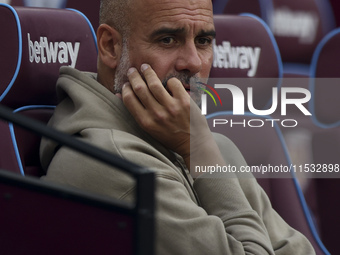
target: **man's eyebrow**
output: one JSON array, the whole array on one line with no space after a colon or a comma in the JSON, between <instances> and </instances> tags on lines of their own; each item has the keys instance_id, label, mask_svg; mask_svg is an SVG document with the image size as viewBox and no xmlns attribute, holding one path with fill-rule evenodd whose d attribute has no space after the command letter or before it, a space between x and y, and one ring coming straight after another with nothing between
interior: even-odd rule
<instances>
[{"instance_id":1,"label":"man's eyebrow","mask_svg":"<svg viewBox=\"0 0 340 255\"><path fill-rule=\"evenodd\" d=\"M175 35L176 34L182 34L185 32L185 28L170 28L165 27L158 29L153 32L152 31L151 37L156 37L160 35L171 34ZM214 39L216 36L216 32L213 28L212 30L201 30L198 35L198 36L202 37L203 36L212 36Z\"/></svg>"},{"instance_id":2,"label":"man's eyebrow","mask_svg":"<svg viewBox=\"0 0 340 255\"><path fill-rule=\"evenodd\" d=\"M169 34L180 34L185 32L185 28L170 28L165 27L158 29L153 32L152 31L151 37L156 37L160 35Z\"/></svg>"},{"instance_id":3,"label":"man's eyebrow","mask_svg":"<svg viewBox=\"0 0 340 255\"><path fill-rule=\"evenodd\" d=\"M198 36L202 37L203 36L210 36L214 38L216 37L216 32L215 30L211 30L205 31L207 30L201 30L198 35Z\"/></svg>"}]
</instances>

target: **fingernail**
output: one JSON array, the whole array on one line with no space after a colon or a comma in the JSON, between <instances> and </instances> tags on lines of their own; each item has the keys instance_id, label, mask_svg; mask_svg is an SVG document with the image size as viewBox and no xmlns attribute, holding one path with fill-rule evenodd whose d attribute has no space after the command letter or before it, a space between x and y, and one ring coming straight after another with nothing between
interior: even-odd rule
<instances>
[{"instance_id":1,"label":"fingernail","mask_svg":"<svg viewBox=\"0 0 340 255\"><path fill-rule=\"evenodd\" d=\"M150 67L148 64L142 64L141 67L141 71L143 72Z\"/></svg>"},{"instance_id":2,"label":"fingernail","mask_svg":"<svg viewBox=\"0 0 340 255\"><path fill-rule=\"evenodd\" d=\"M132 67L128 69L127 75L129 75L136 71L136 68Z\"/></svg>"}]
</instances>

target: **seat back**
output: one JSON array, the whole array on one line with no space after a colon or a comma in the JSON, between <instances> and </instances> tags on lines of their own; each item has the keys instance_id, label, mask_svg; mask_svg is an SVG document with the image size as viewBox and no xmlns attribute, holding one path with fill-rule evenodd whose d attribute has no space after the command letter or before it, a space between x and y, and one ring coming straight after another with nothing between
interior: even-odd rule
<instances>
[{"instance_id":1,"label":"seat back","mask_svg":"<svg viewBox=\"0 0 340 255\"><path fill-rule=\"evenodd\" d=\"M100 2L98 1L88 1L66 0L55 0L51 1L41 0L12 0L7 4L11 4L13 6L21 6L34 7L57 8L66 8L75 9L83 13L90 21L96 31L99 25L99 12Z\"/></svg>"},{"instance_id":2,"label":"seat back","mask_svg":"<svg viewBox=\"0 0 340 255\"><path fill-rule=\"evenodd\" d=\"M246 77L253 78L270 78L282 76L282 65L279 51L274 38L267 25L259 18L250 14L245 14L241 15L214 15L214 21L216 32L216 38L214 44L214 59L210 77L217 78L233 77L234 78L242 78Z\"/></svg>"},{"instance_id":3,"label":"seat back","mask_svg":"<svg viewBox=\"0 0 340 255\"><path fill-rule=\"evenodd\" d=\"M57 99L55 86L59 73L59 68L64 65L69 65L84 71L96 71L97 54L96 41L94 32L86 17L79 12L62 9L50 9L19 7L14 7L4 4L0 4L0 33L6 35L0 42L0 58L7 61L0 61L0 103L26 115L33 117L46 123L53 112L53 108L57 103ZM4 122L0 122L0 135L1 139L0 148L1 153L0 162L0 168L4 168L24 175L25 173L38 176L42 174L39 159L39 149L40 137L32 135L21 129Z\"/></svg>"},{"instance_id":4,"label":"seat back","mask_svg":"<svg viewBox=\"0 0 340 255\"><path fill-rule=\"evenodd\" d=\"M323 166L327 168L327 173L324 173L324 178L315 179L315 199L318 205L319 227L321 237L331 254L340 254L340 249L338 244L337 246L337 238L340 234L340 221L339 217L340 211L340 204L337 197L340 192L339 168L340 164L340 127L330 129L326 129L322 132L317 133L313 138L313 146L314 164Z\"/></svg>"},{"instance_id":5,"label":"seat back","mask_svg":"<svg viewBox=\"0 0 340 255\"><path fill-rule=\"evenodd\" d=\"M239 88L246 96L248 87L252 87L253 91L253 104L256 109L262 109L267 108L271 101L273 93L273 87L280 87L282 72L282 64L279 51L273 36L268 27L262 20L255 16L250 14L242 15L215 15L214 20L216 32L216 38L213 45L214 51L214 58L209 80L214 80L214 84L220 81L224 83L229 82ZM219 111L232 110L233 102L230 94L224 93L220 95L223 103L223 107L218 106L214 111ZM244 108L247 109L247 104Z\"/></svg>"},{"instance_id":6,"label":"seat back","mask_svg":"<svg viewBox=\"0 0 340 255\"><path fill-rule=\"evenodd\" d=\"M311 75L310 90L312 94L312 98L310 102L310 108L313 115L313 122L322 129L314 135L312 147L313 151L314 163L320 165L327 166L327 171L322 178L315 179L316 200L318 205L321 236L332 254L339 254L340 250L337 244L337 236L339 236L340 220L338 216L340 212L340 204L336 198L340 191L339 167L340 163L340 118L339 109L340 105L338 97L340 90L340 80L339 65L340 51L339 47L340 41L340 28L336 28L325 37L318 46L313 56L311 70ZM332 167L338 167L334 171L330 171Z\"/></svg>"},{"instance_id":7,"label":"seat back","mask_svg":"<svg viewBox=\"0 0 340 255\"><path fill-rule=\"evenodd\" d=\"M310 102L310 108L312 112L314 123L319 126L327 128L336 127L340 125L340 113L338 109L340 109L340 100L337 98L340 93L340 87L339 83L340 79L339 67L340 49L339 47L340 43L340 28L337 28L328 34L320 43L316 49L312 59L311 72L310 90L312 94L312 99Z\"/></svg>"},{"instance_id":8,"label":"seat back","mask_svg":"<svg viewBox=\"0 0 340 255\"><path fill-rule=\"evenodd\" d=\"M224 14L232 14L245 12L249 12L259 16L268 24L272 31L279 47L284 65L284 69L285 73L294 73L308 75L310 62L314 51L317 45L324 36L330 31L335 28L335 22L332 7L327 0L322 1L316 0L303 0L299 1L289 0L228 0L225 6Z\"/></svg>"},{"instance_id":9,"label":"seat back","mask_svg":"<svg viewBox=\"0 0 340 255\"><path fill-rule=\"evenodd\" d=\"M246 89L251 86L254 90L253 101L256 109L261 110L260 106L255 104L258 101L262 102L262 107L272 98L272 89L281 87L283 73L280 55L276 42L268 26L258 18L252 15L243 15L215 15L215 25L217 34L214 49L215 64L212 68L212 78L208 80L210 86L216 88L216 95L213 90L210 94L220 96L221 102L215 106L213 100L207 97L207 120L212 131L220 133L230 138L241 151L250 167L267 167L271 166L279 170L273 175L254 174L258 181L268 195L274 208L288 224L300 231L310 240L318 254L329 254L320 240L299 184L293 171L294 169L280 128L284 125L280 121L247 112L235 114L235 108L234 101L239 101L240 95L231 95L226 90L218 89L214 84L233 84L240 88L244 95L249 96ZM256 74L252 77L248 76L249 69L229 68L228 62L232 51L232 46L239 46L239 52L250 51L257 48L259 53L259 62ZM289 172L279 171L281 166L291 171ZM256 95L256 88L260 93ZM233 51L237 53L237 47ZM261 99L263 95L267 96Z\"/></svg>"},{"instance_id":10,"label":"seat back","mask_svg":"<svg viewBox=\"0 0 340 255\"><path fill-rule=\"evenodd\" d=\"M207 116L208 123L212 131L223 134L233 141L240 150L244 157L249 167L258 172L254 172L255 177L267 194L271 202L273 207L278 213L288 224L302 233L307 237L312 244L317 254L329 254L321 241L318 234L301 189L294 172L294 166L291 160L278 124L269 117L261 117L250 113L240 116L233 115L232 112L217 112Z\"/></svg>"}]
</instances>

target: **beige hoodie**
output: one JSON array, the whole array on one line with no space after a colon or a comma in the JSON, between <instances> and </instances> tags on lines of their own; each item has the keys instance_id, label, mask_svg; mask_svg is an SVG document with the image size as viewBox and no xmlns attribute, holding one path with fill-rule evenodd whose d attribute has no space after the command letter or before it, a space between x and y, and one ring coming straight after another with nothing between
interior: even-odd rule
<instances>
[{"instance_id":1,"label":"beige hoodie","mask_svg":"<svg viewBox=\"0 0 340 255\"><path fill-rule=\"evenodd\" d=\"M169 254L177 255L186 254L194 255L227 254L251 254L304 255L315 254L312 247L305 237L287 225L272 208L268 198L254 178L238 178L203 176L193 180L188 172L183 161L179 156L168 150L141 129L128 112L121 100L97 82L95 74L83 73L68 67L62 67L56 90L61 101L57 107L49 125L69 134L76 135L83 140L156 172L156 254L164 255ZM133 202L134 181L128 176L106 165L63 147L58 149L54 142L43 140L41 146L41 163L48 171L44 179L70 185L85 190ZM230 140L222 135L213 134L226 162L239 168L247 164L238 150Z\"/></svg>"}]
</instances>

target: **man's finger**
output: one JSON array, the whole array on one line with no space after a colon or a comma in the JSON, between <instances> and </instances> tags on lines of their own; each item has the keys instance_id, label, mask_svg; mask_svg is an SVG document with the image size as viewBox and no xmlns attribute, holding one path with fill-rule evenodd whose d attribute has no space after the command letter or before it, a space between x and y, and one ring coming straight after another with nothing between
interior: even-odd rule
<instances>
[{"instance_id":1,"label":"man's finger","mask_svg":"<svg viewBox=\"0 0 340 255\"><path fill-rule=\"evenodd\" d=\"M153 69L147 64L142 64L141 69L150 91L158 102L163 105L168 103L168 101L172 99L169 93L164 87L162 83Z\"/></svg>"},{"instance_id":2,"label":"man's finger","mask_svg":"<svg viewBox=\"0 0 340 255\"><path fill-rule=\"evenodd\" d=\"M189 97L190 97L183 85L179 80L174 77L174 78L169 79L167 83L167 87L169 91L173 96L174 98L183 99L188 99L189 101Z\"/></svg>"},{"instance_id":3,"label":"man's finger","mask_svg":"<svg viewBox=\"0 0 340 255\"><path fill-rule=\"evenodd\" d=\"M136 68L130 68L128 71L127 75L130 82L131 87L135 94L146 109L147 108L153 107L156 102L155 98L154 97L150 91L147 85L139 73Z\"/></svg>"},{"instance_id":4,"label":"man's finger","mask_svg":"<svg viewBox=\"0 0 340 255\"><path fill-rule=\"evenodd\" d=\"M144 115L146 111L144 107L141 103L139 99L134 92L132 88L130 83L125 83L122 88L122 99L125 105L129 111L135 118L139 116L144 116Z\"/></svg>"}]
</instances>

